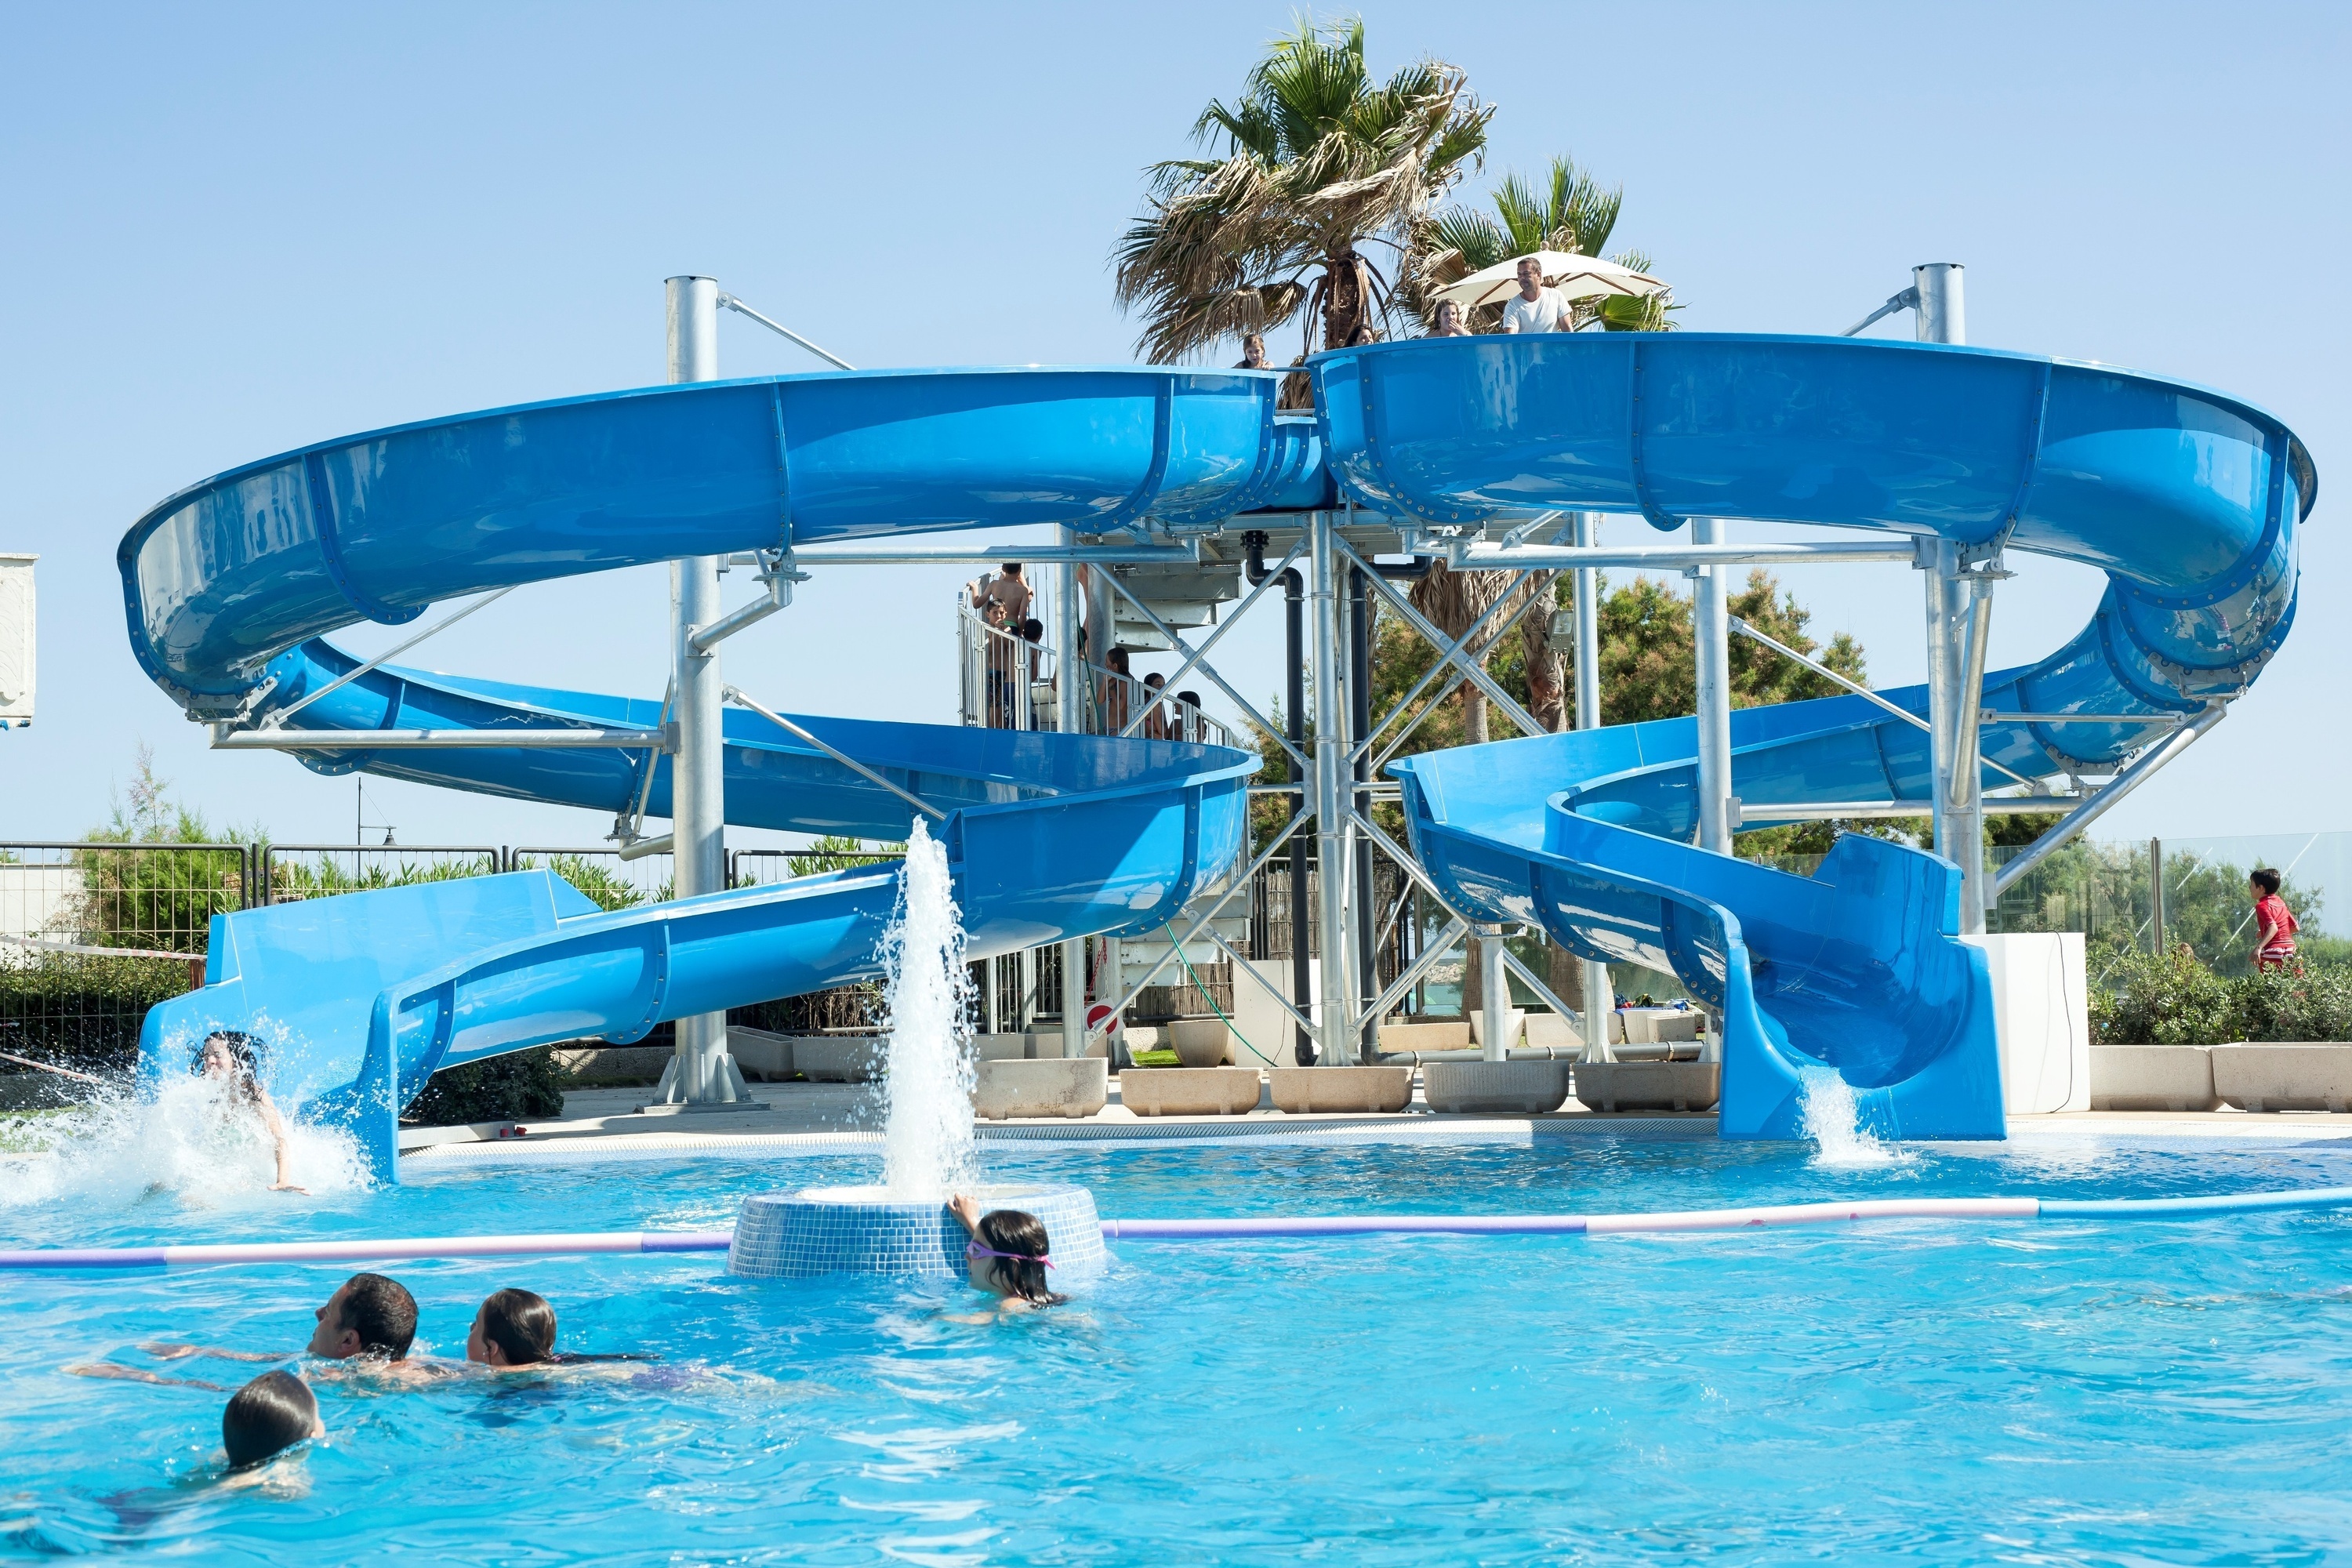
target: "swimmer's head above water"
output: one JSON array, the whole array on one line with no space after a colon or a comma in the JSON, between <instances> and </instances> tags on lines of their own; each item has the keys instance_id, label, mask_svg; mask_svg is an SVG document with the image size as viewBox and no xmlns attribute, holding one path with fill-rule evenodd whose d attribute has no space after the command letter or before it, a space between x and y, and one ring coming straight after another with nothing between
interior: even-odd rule
<instances>
[{"instance_id":1,"label":"swimmer's head above water","mask_svg":"<svg viewBox=\"0 0 2352 1568\"><path fill-rule=\"evenodd\" d=\"M227 1081L237 1088L250 1092L257 1083L258 1058L251 1035L237 1030L215 1030L207 1036L192 1060L191 1072L201 1078Z\"/></svg>"},{"instance_id":2,"label":"swimmer's head above water","mask_svg":"<svg viewBox=\"0 0 2352 1568\"><path fill-rule=\"evenodd\" d=\"M1050 1239L1045 1224L1033 1214L1009 1209L981 1213L976 1200L958 1194L948 1205L971 1236L966 1252L968 1277L973 1287L1015 1301L1039 1305L1057 1304L1066 1299L1049 1285Z\"/></svg>"},{"instance_id":3,"label":"swimmer's head above water","mask_svg":"<svg viewBox=\"0 0 2352 1568\"><path fill-rule=\"evenodd\" d=\"M482 1304L468 1332L467 1360L495 1368L522 1367L552 1363L557 1359L553 1351L557 1324L555 1310L543 1298L526 1290L509 1288L494 1292Z\"/></svg>"},{"instance_id":4,"label":"swimmer's head above water","mask_svg":"<svg viewBox=\"0 0 2352 1568\"><path fill-rule=\"evenodd\" d=\"M257 1465L303 1441L326 1435L315 1396L306 1384L290 1373L277 1371L263 1374L240 1388L230 1399L222 1417L223 1440L230 1468L239 1469Z\"/></svg>"},{"instance_id":5,"label":"swimmer's head above water","mask_svg":"<svg viewBox=\"0 0 2352 1568\"><path fill-rule=\"evenodd\" d=\"M314 1314L318 1323L307 1349L311 1355L338 1360L365 1356L397 1362L406 1356L415 1338L418 1310L412 1294L397 1282L378 1274L362 1273L351 1277Z\"/></svg>"}]
</instances>

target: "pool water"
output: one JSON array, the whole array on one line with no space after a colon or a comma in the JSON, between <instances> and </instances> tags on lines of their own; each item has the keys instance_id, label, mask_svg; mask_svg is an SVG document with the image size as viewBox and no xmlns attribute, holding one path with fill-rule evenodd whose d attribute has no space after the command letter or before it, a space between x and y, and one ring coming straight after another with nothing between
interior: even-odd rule
<instances>
[{"instance_id":1,"label":"pool water","mask_svg":"<svg viewBox=\"0 0 2352 1568\"><path fill-rule=\"evenodd\" d=\"M221 1394L64 1375L68 1363L101 1359L234 1384L260 1368L226 1362L155 1363L134 1347L156 1336L257 1350L298 1348L346 1266L12 1277L0 1283L0 1556L171 1551L219 1560L988 1563L1863 1562L2304 1563L2351 1554L2352 1217L2290 1212L2183 1223L1927 1222L1707 1235L1119 1244L1114 1275L1065 1309L974 1324L972 1292L869 1279L793 1283L731 1279L717 1257L636 1257L396 1266L424 1310L419 1351L459 1356L472 1307L494 1287L522 1284L556 1304L563 1348L661 1356L604 1379L482 1378L398 1394L320 1387L329 1437L247 1490L214 1485ZM1106 1216L1357 1211L1592 1212L1928 1194L2133 1196L2352 1184L2352 1148L2324 1142L2221 1147L2042 1137L2000 1147L1922 1149L1857 1168L1823 1167L1811 1148L1586 1133L1510 1144L985 1149L991 1175L1087 1183ZM169 1184L129 1196L101 1182L0 1205L12 1245L725 1226L744 1194L874 1179L879 1157L425 1167L404 1187L287 1195Z\"/></svg>"}]
</instances>

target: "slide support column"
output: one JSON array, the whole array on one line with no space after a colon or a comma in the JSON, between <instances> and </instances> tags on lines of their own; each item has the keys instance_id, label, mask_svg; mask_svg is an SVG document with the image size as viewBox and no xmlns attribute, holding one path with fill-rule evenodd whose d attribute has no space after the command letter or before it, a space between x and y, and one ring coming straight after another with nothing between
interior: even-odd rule
<instances>
[{"instance_id":1,"label":"slide support column","mask_svg":"<svg viewBox=\"0 0 2352 1568\"><path fill-rule=\"evenodd\" d=\"M672 653L677 748L672 758L671 792L675 889L681 899L724 890L725 877L721 674L717 650L696 652L688 638L720 617L718 556L697 556L671 562ZM679 1017L676 1022L676 1054L662 1104L685 1109L716 1109L743 1102L729 1054L725 1014L718 1012ZM667 378L672 384L718 379L718 284L709 277L680 276L666 279Z\"/></svg>"},{"instance_id":2,"label":"slide support column","mask_svg":"<svg viewBox=\"0 0 2352 1568\"><path fill-rule=\"evenodd\" d=\"M1730 716L1731 696L1728 663L1728 618L1724 566L1710 565L1696 568L1694 627L1696 676L1698 804L1698 847L1718 854L1730 855L1735 824L1732 808ZM1693 519L1694 543L1715 546L1726 542L1724 523L1717 518Z\"/></svg>"},{"instance_id":3,"label":"slide support column","mask_svg":"<svg viewBox=\"0 0 2352 1568\"><path fill-rule=\"evenodd\" d=\"M1321 510L1309 514L1313 573L1310 597L1313 644L1314 724L1313 772L1318 879L1317 932L1319 953L1318 1065L1344 1066L1353 1059L1349 973L1352 945L1348 916L1349 837L1347 820L1348 779L1342 639L1339 624L1342 598L1332 513Z\"/></svg>"},{"instance_id":4,"label":"slide support column","mask_svg":"<svg viewBox=\"0 0 2352 1568\"><path fill-rule=\"evenodd\" d=\"M1982 784L1977 741L1991 581L1966 573L1958 546L1950 540L1936 541L1927 589L1927 626L1936 851L1962 868L1961 932L1982 933L1990 900L1982 846ZM1966 342L1964 267L1955 262L1915 266L1916 341L1958 345Z\"/></svg>"},{"instance_id":5,"label":"slide support column","mask_svg":"<svg viewBox=\"0 0 2352 1568\"><path fill-rule=\"evenodd\" d=\"M1091 680L1088 656L1080 649L1081 592L1076 563L1066 561L1056 566L1056 610L1060 678L1057 686L1057 729L1064 734L1079 734L1087 730L1087 698ZM1086 1015L1087 940L1071 938L1059 944L1062 977L1061 1055L1067 1059L1085 1057L1087 1045ZM1076 544L1076 533L1062 530L1062 543ZM1094 656L1107 658L1107 649L1093 650Z\"/></svg>"},{"instance_id":6,"label":"slide support column","mask_svg":"<svg viewBox=\"0 0 2352 1568\"><path fill-rule=\"evenodd\" d=\"M1575 728L1581 731L1601 728L1599 571L1584 566L1574 571L1575 647ZM1589 959L1582 962L1582 1005L1585 1016L1586 1059L1605 1062L1613 1059L1607 1025L1613 1009L1613 990L1605 962ZM1576 515L1573 538L1580 548L1596 548L1601 542L1601 514L1587 512Z\"/></svg>"}]
</instances>

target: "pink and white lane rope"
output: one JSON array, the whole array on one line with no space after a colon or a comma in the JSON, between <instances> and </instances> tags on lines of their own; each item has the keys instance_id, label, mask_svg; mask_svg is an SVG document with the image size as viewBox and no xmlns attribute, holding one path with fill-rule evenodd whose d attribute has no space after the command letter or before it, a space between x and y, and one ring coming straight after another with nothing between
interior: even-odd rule
<instances>
[{"instance_id":1,"label":"pink and white lane rope","mask_svg":"<svg viewBox=\"0 0 2352 1568\"><path fill-rule=\"evenodd\" d=\"M2149 1199L1917 1198L1592 1215L1365 1215L1105 1220L1105 1240L1174 1240L1406 1235L1597 1235L1722 1231L1894 1219L1992 1220L2053 1218L2159 1219L2273 1211L2352 1208L2352 1186ZM731 1242L731 1230L551 1234L92 1248L39 1248L0 1251L0 1270L163 1268L244 1264L623 1254L725 1252Z\"/></svg>"}]
</instances>

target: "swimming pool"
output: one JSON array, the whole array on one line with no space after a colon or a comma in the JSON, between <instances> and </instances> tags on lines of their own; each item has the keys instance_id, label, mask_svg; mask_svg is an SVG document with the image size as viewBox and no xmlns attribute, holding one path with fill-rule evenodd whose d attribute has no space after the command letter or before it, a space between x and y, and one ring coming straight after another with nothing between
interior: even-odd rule
<instances>
[{"instance_id":1,"label":"swimming pool","mask_svg":"<svg viewBox=\"0 0 2352 1568\"><path fill-rule=\"evenodd\" d=\"M716 1257L401 1265L424 1312L418 1349L458 1355L473 1304L497 1285L524 1284L555 1302L567 1349L656 1351L664 1362L615 1382L471 1384L389 1394L320 1388L330 1437L307 1456L308 1496L223 1492L194 1483L217 1448L220 1394L67 1377L64 1364L104 1357L232 1384L257 1370L232 1363L155 1364L132 1347L158 1335L254 1349L298 1346L346 1266L12 1278L0 1287L0 1422L10 1453L0 1491L0 1554L145 1550L306 1563L405 1555L478 1562L709 1560L915 1563L1795 1560L2312 1561L2352 1549L2343 1458L2352 1436L2352 1218L2293 1212L2161 1225L2069 1221L1575 1238L1411 1238L1120 1246L1114 1276L1066 1310L982 1326L950 1321L978 1303L969 1293L865 1279L790 1285L730 1279ZM1583 1132L1517 1143L990 1148L992 1173L1087 1183L1107 1216L1350 1211L1586 1212L1930 1194L2143 1196L2352 1184L2352 1148L2319 1140L2218 1147L2068 1136L1919 1151L1895 1165L1824 1169L1807 1147ZM327 1192L308 1202L251 1193L58 1195L0 1207L16 1245L723 1226L746 1193L872 1178L877 1159L852 1157L428 1167L398 1190Z\"/></svg>"}]
</instances>

